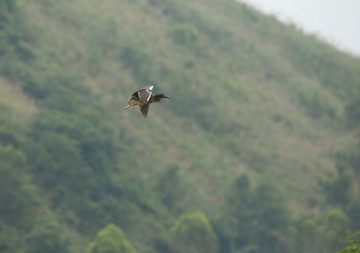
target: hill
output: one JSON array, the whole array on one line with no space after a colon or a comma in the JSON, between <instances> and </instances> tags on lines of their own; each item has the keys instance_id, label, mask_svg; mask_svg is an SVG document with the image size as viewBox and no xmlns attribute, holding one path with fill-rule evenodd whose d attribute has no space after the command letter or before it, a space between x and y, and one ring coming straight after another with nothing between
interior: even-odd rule
<instances>
[{"instance_id":1,"label":"hill","mask_svg":"<svg viewBox=\"0 0 360 253\"><path fill-rule=\"evenodd\" d=\"M101 241L101 236L112 233L123 236L110 222L121 228L137 252L184 252L179 245L193 245L190 239L182 234L182 224L202 224L209 235L207 252L327 252L338 249L338 240L352 230L359 229L359 174L360 147L358 143L360 59L340 51L291 25L282 24L273 17L264 15L244 4L235 1L201 0L186 2L177 0L121 1L39 1L8 0L0 2L0 109L0 150L1 172L0 248L5 252L83 252L88 246ZM164 92L171 99L151 106L148 118L144 119L136 109L122 110L134 90L153 83L157 92Z\"/></svg>"}]
</instances>

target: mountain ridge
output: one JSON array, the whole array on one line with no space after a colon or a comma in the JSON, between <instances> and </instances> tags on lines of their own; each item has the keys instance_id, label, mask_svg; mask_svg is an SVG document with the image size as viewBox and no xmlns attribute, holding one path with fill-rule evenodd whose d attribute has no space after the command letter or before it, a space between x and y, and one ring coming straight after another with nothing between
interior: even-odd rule
<instances>
[{"instance_id":1,"label":"mountain ridge","mask_svg":"<svg viewBox=\"0 0 360 253\"><path fill-rule=\"evenodd\" d=\"M182 2L177 0L121 1L36 1L10 0L2 5L0 27L6 27L0 34L0 53L3 57L0 63L0 103L10 114L0 116L1 159L12 168L18 166L15 161L8 161L5 154L14 152L26 157L19 173L31 179L33 197L39 200L37 208L51 213L47 215L34 214L34 222L23 222L28 228L21 233L22 224L8 223L3 231L10 230L20 238L25 232L29 240L18 245L33 245L33 252L41 252L40 233L77 234L76 238L64 252L82 252L100 229L112 222L120 227L138 251L165 252L154 246L162 240L171 245L172 239L164 236L181 214L202 210L209 219L217 236L226 239L235 252L260 244L258 250L273 242L287 252L306 252L287 231L296 230L301 240L314 245L310 252L317 252L316 244L321 240L333 251L338 246L325 231L332 226L326 219L330 209L339 208L355 225L347 225L345 230L337 229L338 236L346 230L357 226L351 210L353 203L338 204L327 199L329 190L343 185L342 192L356 199L358 185L346 177L357 173L353 165L340 166L338 151L346 153L343 163L347 164L357 143L358 131L347 127L350 105L359 98L360 59L339 51L311 35L306 35L291 25L282 24L272 16L264 15L247 5L233 1L201 0ZM152 106L147 119L143 119L137 110L123 110L130 95L148 84L155 85L155 91L167 94L171 99ZM227 221L227 216L245 224L254 217L253 224L242 230L255 231L258 219L267 235L274 233L279 235L259 242L256 232L249 239ZM320 229L313 238L301 237L306 217ZM6 192L18 194L13 203L24 208L31 204L21 198L24 192L8 187ZM8 252L21 249L8 244ZM249 194L244 196L234 190L238 188ZM279 223L270 226L270 220L278 218ZM226 242L220 240L219 245L222 250ZM275 212L267 217L267 210ZM253 213L247 218L242 217L247 213ZM344 185L350 185L350 194ZM240 181L246 186L237 186Z\"/></svg>"}]
</instances>

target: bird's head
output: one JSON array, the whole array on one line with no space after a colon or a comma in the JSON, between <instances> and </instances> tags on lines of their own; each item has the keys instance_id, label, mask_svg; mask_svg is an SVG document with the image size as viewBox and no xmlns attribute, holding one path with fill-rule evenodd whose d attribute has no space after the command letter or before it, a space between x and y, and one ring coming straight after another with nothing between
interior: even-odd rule
<instances>
[{"instance_id":1,"label":"bird's head","mask_svg":"<svg viewBox=\"0 0 360 253\"><path fill-rule=\"evenodd\" d=\"M169 97L168 97L162 93L158 94L156 94L153 96L153 100L154 102L158 102L162 99L165 98L169 99Z\"/></svg>"},{"instance_id":2,"label":"bird's head","mask_svg":"<svg viewBox=\"0 0 360 253\"><path fill-rule=\"evenodd\" d=\"M165 98L169 99L169 97L168 97L162 93L160 94L159 95L160 100L161 99Z\"/></svg>"}]
</instances>

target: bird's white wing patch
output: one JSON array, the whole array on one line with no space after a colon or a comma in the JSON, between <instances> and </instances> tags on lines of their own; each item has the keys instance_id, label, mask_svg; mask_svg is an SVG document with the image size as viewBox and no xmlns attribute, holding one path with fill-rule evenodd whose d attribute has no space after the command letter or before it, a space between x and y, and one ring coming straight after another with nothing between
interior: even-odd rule
<instances>
[{"instance_id":1,"label":"bird's white wing patch","mask_svg":"<svg viewBox=\"0 0 360 253\"><path fill-rule=\"evenodd\" d=\"M139 90L138 92L138 96L140 100L140 101L145 102L145 101L149 101L150 98L152 93L153 86L148 86L144 88Z\"/></svg>"},{"instance_id":2,"label":"bird's white wing patch","mask_svg":"<svg viewBox=\"0 0 360 253\"><path fill-rule=\"evenodd\" d=\"M147 87L146 88L146 89L149 94L149 95L146 101L149 101L150 98L152 93L153 87L154 86L149 86Z\"/></svg>"}]
</instances>

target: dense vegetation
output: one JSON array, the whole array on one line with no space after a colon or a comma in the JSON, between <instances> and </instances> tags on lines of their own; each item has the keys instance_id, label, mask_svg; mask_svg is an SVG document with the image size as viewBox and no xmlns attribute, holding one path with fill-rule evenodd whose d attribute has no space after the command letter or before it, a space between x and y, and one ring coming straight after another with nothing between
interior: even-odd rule
<instances>
[{"instance_id":1,"label":"dense vegetation","mask_svg":"<svg viewBox=\"0 0 360 253\"><path fill-rule=\"evenodd\" d=\"M197 252L247 253L268 252L333 252L345 246L340 241L352 231L360 230L360 147L358 129L360 125L360 59L339 51L311 35L306 35L292 25L284 25L271 16L265 16L247 5L233 1L207 0L184 1L178 0L158 0L106 1L84 0L70 1L0 0L0 252L90 252L146 252L150 253ZM130 94L149 83L169 96L171 100L152 105L146 121L136 110L122 110ZM350 248L357 245L356 241L341 252L352 252Z\"/></svg>"}]
</instances>

